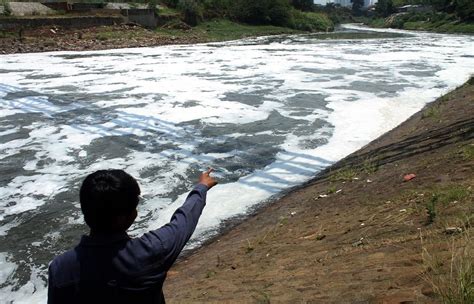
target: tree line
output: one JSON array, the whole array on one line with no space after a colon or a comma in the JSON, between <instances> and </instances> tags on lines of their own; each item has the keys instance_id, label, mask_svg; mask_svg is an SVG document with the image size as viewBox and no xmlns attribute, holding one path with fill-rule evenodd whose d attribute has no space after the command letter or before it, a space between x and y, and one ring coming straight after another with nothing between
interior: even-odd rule
<instances>
[{"instance_id":1,"label":"tree line","mask_svg":"<svg viewBox=\"0 0 474 304\"><path fill-rule=\"evenodd\" d=\"M287 27L307 31L325 30L332 29L333 25L330 19L326 16L322 14L315 14L313 11L314 5L312 0L208 0L162 0L168 7L175 8L182 12L186 23L193 26L198 24L204 20L209 20L215 18L222 18L244 23L256 25L270 25Z\"/></svg>"}]
</instances>

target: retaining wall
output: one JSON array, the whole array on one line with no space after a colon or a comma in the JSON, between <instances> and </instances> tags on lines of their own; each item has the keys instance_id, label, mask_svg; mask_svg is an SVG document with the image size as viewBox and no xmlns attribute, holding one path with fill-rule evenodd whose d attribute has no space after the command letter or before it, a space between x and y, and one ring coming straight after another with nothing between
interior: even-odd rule
<instances>
[{"instance_id":1,"label":"retaining wall","mask_svg":"<svg viewBox=\"0 0 474 304\"><path fill-rule=\"evenodd\" d=\"M53 18L43 18L39 17L33 18L0 18L0 29L8 30L12 30L24 28L28 28L44 26L58 26L68 28L83 28L108 25L121 24L125 22L124 17L113 16L101 17L94 17L85 16L81 17Z\"/></svg>"}]
</instances>

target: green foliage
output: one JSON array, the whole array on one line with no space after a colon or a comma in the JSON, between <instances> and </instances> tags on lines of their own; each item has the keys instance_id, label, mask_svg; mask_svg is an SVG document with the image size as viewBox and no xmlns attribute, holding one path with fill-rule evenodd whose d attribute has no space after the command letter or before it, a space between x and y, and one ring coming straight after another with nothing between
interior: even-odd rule
<instances>
[{"instance_id":1,"label":"green foliage","mask_svg":"<svg viewBox=\"0 0 474 304\"><path fill-rule=\"evenodd\" d=\"M435 195L440 203L444 203L445 204L450 203L455 201L459 201L467 199L471 194L471 190L468 188L464 186L450 186L452 187L447 187L436 191Z\"/></svg>"},{"instance_id":2,"label":"green foliage","mask_svg":"<svg viewBox=\"0 0 474 304\"><path fill-rule=\"evenodd\" d=\"M203 10L199 3L195 0L179 0L178 7L183 13L184 15L184 22L192 26L196 26L197 24L203 20Z\"/></svg>"},{"instance_id":3,"label":"green foliage","mask_svg":"<svg viewBox=\"0 0 474 304\"><path fill-rule=\"evenodd\" d=\"M163 3L172 8L177 8L178 6L179 0L162 0Z\"/></svg>"},{"instance_id":4,"label":"green foliage","mask_svg":"<svg viewBox=\"0 0 474 304\"><path fill-rule=\"evenodd\" d=\"M302 12L294 9L292 16L292 22L290 26L295 29L305 31L327 31L333 29L333 23L328 16L324 14L307 12Z\"/></svg>"},{"instance_id":5,"label":"green foliage","mask_svg":"<svg viewBox=\"0 0 474 304\"><path fill-rule=\"evenodd\" d=\"M466 146L461 149L461 152L463 159L468 160L474 160L474 144L471 144Z\"/></svg>"},{"instance_id":6,"label":"green foliage","mask_svg":"<svg viewBox=\"0 0 474 304\"><path fill-rule=\"evenodd\" d=\"M354 15L358 16L362 15L362 9L364 5L364 0L352 0L352 11Z\"/></svg>"},{"instance_id":7,"label":"green foliage","mask_svg":"<svg viewBox=\"0 0 474 304\"><path fill-rule=\"evenodd\" d=\"M429 224L433 223L435 219L437 214L436 211L436 204L438 200L438 196L435 194L434 194L429 202L427 203L426 208L428 215L428 220L427 224Z\"/></svg>"},{"instance_id":8,"label":"green foliage","mask_svg":"<svg viewBox=\"0 0 474 304\"><path fill-rule=\"evenodd\" d=\"M157 3L158 5L157 0L150 0L147 5L148 9L151 9L156 10L157 5Z\"/></svg>"},{"instance_id":9,"label":"green foliage","mask_svg":"<svg viewBox=\"0 0 474 304\"><path fill-rule=\"evenodd\" d=\"M207 18L224 18L229 17L230 11L231 6L233 1L231 0L203 0L202 5L204 9L204 17Z\"/></svg>"},{"instance_id":10,"label":"green foliage","mask_svg":"<svg viewBox=\"0 0 474 304\"><path fill-rule=\"evenodd\" d=\"M297 9L303 11L312 11L314 6L314 4L313 0L291 0L291 5Z\"/></svg>"},{"instance_id":11,"label":"green foliage","mask_svg":"<svg viewBox=\"0 0 474 304\"><path fill-rule=\"evenodd\" d=\"M392 0L380 0L376 3L375 8L375 9L378 15L384 17L386 17L390 15L395 12L395 8Z\"/></svg>"},{"instance_id":12,"label":"green foliage","mask_svg":"<svg viewBox=\"0 0 474 304\"><path fill-rule=\"evenodd\" d=\"M314 8L314 12L320 12L318 13L326 14L333 24L338 24L348 22L354 22L352 14L351 9L350 9L346 7L342 7L333 3L327 3L326 6L315 6Z\"/></svg>"},{"instance_id":13,"label":"green foliage","mask_svg":"<svg viewBox=\"0 0 474 304\"><path fill-rule=\"evenodd\" d=\"M330 179L330 181L335 182L339 181L343 181L345 182L355 180L353 179L357 178L358 172L354 169L350 167L346 167L348 168L343 168L338 170L333 174L331 174Z\"/></svg>"},{"instance_id":14,"label":"green foliage","mask_svg":"<svg viewBox=\"0 0 474 304\"><path fill-rule=\"evenodd\" d=\"M463 21L468 21L473 22L474 20L474 1L472 0L455 0L455 12L458 17Z\"/></svg>"},{"instance_id":15,"label":"green foliage","mask_svg":"<svg viewBox=\"0 0 474 304\"><path fill-rule=\"evenodd\" d=\"M258 1L250 0L235 0L232 6L232 14L236 20L251 24L268 24L280 26L289 26L291 19L291 7L287 0L262 0Z\"/></svg>"},{"instance_id":16,"label":"green foliage","mask_svg":"<svg viewBox=\"0 0 474 304\"><path fill-rule=\"evenodd\" d=\"M1 0L0 3L0 5L3 5L4 6L4 10L3 15L8 16L9 16L13 13L12 12L9 1L7 0Z\"/></svg>"}]
</instances>

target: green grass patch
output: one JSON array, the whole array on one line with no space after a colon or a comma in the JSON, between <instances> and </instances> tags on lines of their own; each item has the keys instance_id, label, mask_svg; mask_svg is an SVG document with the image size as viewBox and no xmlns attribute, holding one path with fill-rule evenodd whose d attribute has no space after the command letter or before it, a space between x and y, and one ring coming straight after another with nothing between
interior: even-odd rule
<instances>
[{"instance_id":1,"label":"green grass patch","mask_svg":"<svg viewBox=\"0 0 474 304\"><path fill-rule=\"evenodd\" d=\"M10 31L6 31L0 30L0 39L3 38L13 38L18 37L18 33L15 33Z\"/></svg>"},{"instance_id":2,"label":"green grass patch","mask_svg":"<svg viewBox=\"0 0 474 304\"><path fill-rule=\"evenodd\" d=\"M472 190L469 188L465 186L459 185L454 185L452 186L448 186L434 191L434 195L438 197L437 201L444 204L456 201L462 201L468 198L471 194Z\"/></svg>"},{"instance_id":3,"label":"green grass patch","mask_svg":"<svg viewBox=\"0 0 474 304\"><path fill-rule=\"evenodd\" d=\"M331 174L330 179L332 181L350 181L357 177L358 173L358 171L353 168L344 168L340 169Z\"/></svg>"},{"instance_id":4,"label":"green grass patch","mask_svg":"<svg viewBox=\"0 0 474 304\"><path fill-rule=\"evenodd\" d=\"M334 27L334 25L327 15L325 14L309 12L302 12L294 9L293 13L293 17L290 23L290 27L299 30L312 32L315 31L331 31Z\"/></svg>"},{"instance_id":5,"label":"green grass patch","mask_svg":"<svg viewBox=\"0 0 474 304\"><path fill-rule=\"evenodd\" d=\"M173 25L168 28L160 28L156 29L156 32L166 36L172 36L185 38L186 37L198 38L203 41L224 41L235 40L248 37L261 36L266 36L282 34L292 34L301 33L301 31L287 28L268 25L259 26L242 24L222 19L215 20L204 22L188 30L184 31L180 29L173 29Z\"/></svg>"},{"instance_id":6,"label":"green grass patch","mask_svg":"<svg viewBox=\"0 0 474 304\"><path fill-rule=\"evenodd\" d=\"M158 14L161 16L171 16L169 17L175 16L179 16L180 14L181 13L177 10L169 7L164 6L160 6L159 11L158 9Z\"/></svg>"},{"instance_id":7,"label":"green grass patch","mask_svg":"<svg viewBox=\"0 0 474 304\"><path fill-rule=\"evenodd\" d=\"M192 32L201 32L205 34L210 41L221 41L241 39L247 37L271 35L300 33L300 31L282 27L267 25L256 26L237 23L227 20L220 19L222 20L215 20L202 23L192 29Z\"/></svg>"},{"instance_id":8,"label":"green grass patch","mask_svg":"<svg viewBox=\"0 0 474 304\"><path fill-rule=\"evenodd\" d=\"M441 116L441 111L438 106L434 105L436 106L431 106L422 113L422 118L425 119L429 118L434 119L439 119Z\"/></svg>"},{"instance_id":9,"label":"green grass patch","mask_svg":"<svg viewBox=\"0 0 474 304\"><path fill-rule=\"evenodd\" d=\"M474 160L474 144L469 144L461 149L461 153L462 157L466 160Z\"/></svg>"},{"instance_id":10,"label":"green grass patch","mask_svg":"<svg viewBox=\"0 0 474 304\"><path fill-rule=\"evenodd\" d=\"M437 214L436 211L436 203L438 202L439 198L435 193L431 198L429 202L427 203L426 208L428 216L427 224L429 224L433 223L435 219Z\"/></svg>"}]
</instances>

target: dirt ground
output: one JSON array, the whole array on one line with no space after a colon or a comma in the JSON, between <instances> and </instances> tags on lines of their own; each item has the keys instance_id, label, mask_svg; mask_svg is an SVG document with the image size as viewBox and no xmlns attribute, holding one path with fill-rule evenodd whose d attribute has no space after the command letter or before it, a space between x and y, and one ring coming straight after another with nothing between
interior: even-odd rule
<instances>
[{"instance_id":1,"label":"dirt ground","mask_svg":"<svg viewBox=\"0 0 474 304\"><path fill-rule=\"evenodd\" d=\"M251 217L177 263L171 271L165 285L165 296L169 303L442 303L441 294L464 279L465 265L473 260L473 237L471 225L474 219L474 83L472 78L469 83L429 105L400 126L340 162L306 185L263 208ZM472 263L467 271L467 287L473 296ZM414 173L417 177L404 182L405 175Z\"/></svg>"},{"instance_id":2,"label":"dirt ground","mask_svg":"<svg viewBox=\"0 0 474 304\"><path fill-rule=\"evenodd\" d=\"M31 29L4 32L0 39L0 54L28 53L35 52L58 51L80 51L140 47L175 44L186 44L204 42L202 37L196 35L174 36L157 33L134 25L117 25L113 26L103 26L80 29L71 29L53 26Z\"/></svg>"}]
</instances>

